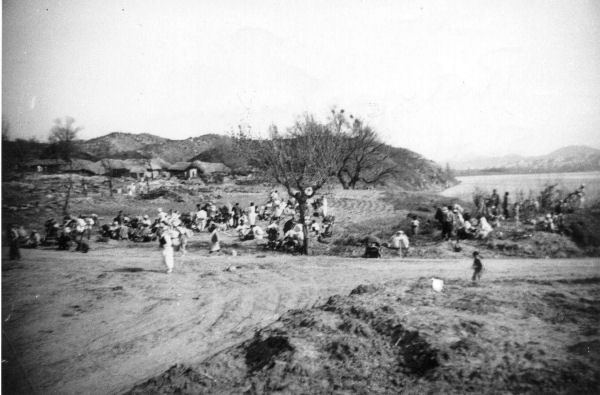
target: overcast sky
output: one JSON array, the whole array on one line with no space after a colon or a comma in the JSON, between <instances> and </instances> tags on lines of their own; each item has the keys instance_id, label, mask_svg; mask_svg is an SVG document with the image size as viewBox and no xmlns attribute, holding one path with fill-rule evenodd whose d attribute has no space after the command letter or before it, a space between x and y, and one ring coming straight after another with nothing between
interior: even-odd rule
<instances>
[{"instance_id":1,"label":"overcast sky","mask_svg":"<svg viewBox=\"0 0 600 395\"><path fill-rule=\"evenodd\" d=\"M600 1L550 0L482 1L255 1L3 0L2 101L3 118L9 121L11 136L45 140L55 118L70 115L84 128L79 137L87 139L115 131L154 134L178 140L207 133L226 133L241 124L248 124L257 132L265 131L272 122L285 129L302 112L310 112L325 120L332 105L364 118L392 145L409 148L437 161L466 155L543 154L565 145L582 144L600 148Z\"/></svg>"}]
</instances>

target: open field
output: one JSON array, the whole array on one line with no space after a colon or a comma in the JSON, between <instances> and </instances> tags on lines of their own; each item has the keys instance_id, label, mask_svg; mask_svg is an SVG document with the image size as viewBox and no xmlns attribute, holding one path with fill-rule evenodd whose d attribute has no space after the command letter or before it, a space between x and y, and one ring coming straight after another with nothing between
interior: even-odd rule
<instances>
[{"instance_id":1,"label":"open field","mask_svg":"<svg viewBox=\"0 0 600 395\"><path fill-rule=\"evenodd\" d=\"M569 193L577 189L582 183L586 184L586 198L589 203L600 198L600 172L577 172L575 173L559 173L525 174L491 175L463 176L455 177L461 183L445 190L440 194L443 196L459 198L466 201L471 202L473 192L476 187L480 188L490 193L495 187L502 196L507 190L514 197L518 191L524 192L526 197L530 190L536 195L548 184L558 184L558 188L564 192Z\"/></svg>"},{"instance_id":2,"label":"open field","mask_svg":"<svg viewBox=\"0 0 600 395\"><path fill-rule=\"evenodd\" d=\"M373 306L383 303L397 292L414 292L402 309L385 313L399 319L408 328L418 329L430 344L447 344L436 333L441 318L457 320L482 312L469 312L470 308L492 308L484 323L489 337L510 339L513 334L541 343L538 348L551 354L534 356L543 370L545 360L553 366L555 360L578 364L587 376L583 385L592 385L595 372L586 370L598 355L598 328L600 263L594 259L562 260L485 260L484 279L480 287L469 288L470 260L371 260L325 257L266 256L257 253L240 256L211 256L199 251L191 251L184 260L177 256L175 272L170 276L163 273L159 250L154 245L128 248L96 248L87 255L47 250L24 250L22 261L4 262L2 267L3 373L4 393L121 393L176 364L198 364L211 358L230 358L216 354L251 338L256 331L272 323L288 310L323 305L332 294L347 294L359 285L397 281L391 291L371 294L367 303ZM549 305L547 315L566 314L570 319L547 322L536 316L504 311L502 306L519 304L525 299L549 293L556 286L570 304ZM433 276L443 278L448 286L444 294L434 295L424 280ZM494 361L514 352L515 345L505 349L499 342L492 342ZM222 383L206 389L215 393L229 387L233 393L243 390ZM474 292L479 303L465 305ZM452 367L444 365L444 375L453 375ZM464 338L458 331L451 340L455 342ZM503 317L510 318L504 326L500 325ZM585 351L569 352L571 346ZM502 299L504 304L494 304L496 299ZM541 310L541 304L529 308Z\"/></svg>"},{"instance_id":3,"label":"open field","mask_svg":"<svg viewBox=\"0 0 600 395\"><path fill-rule=\"evenodd\" d=\"M3 383L4 393L181 393L300 392L304 393L365 392L397 393L406 387L416 393L531 391L536 392L589 392L598 388L599 297L600 262L596 259L520 259L524 257L583 257L587 252L567 236L533 231L533 227L506 222L488 241L466 240L458 253L451 242L441 242L433 220L433 207L462 201L429 193L373 190L326 190L330 211L336 218L333 237L326 243L312 242L311 255L303 257L263 251L258 241L240 241L232 230L222 233L222 253L208 255L208 232L193 234L186 257L176 255L175 273L165 275L158 243L92 240L89 254L42 249L22 250L23 261L2 263ZM156 182L152 189L166 188L170 195L147 199L117 195L109 197L102 179L95 179L87 197L74 188L70 212L100 215L101 223L109 223L120 209L129 215L156 214L159 208L190 212L198 202L263 204L269 187L228 185L200 187L171 180ZM35 177L3 184L3 220L39 227L48 217L60 218L66 177ZM422 235L412 238L409 259L400 259L387 249L381 261L358 258L365 249L359 240L370 233L387 240L396 229L408 230L407 213L417 213L422 220ZM481 250L486 270L481 286L470 285L471 252ZM425 349L424 360L436 361L416 376L406 350ZM428 278L443 277L447 285L445 293L432 293ZM503 371L501 379L493 379L497 368ZM358 287L360 295L344 296ZM576 220L587 213L573 215Z\"/></svg>"}]
</instances>

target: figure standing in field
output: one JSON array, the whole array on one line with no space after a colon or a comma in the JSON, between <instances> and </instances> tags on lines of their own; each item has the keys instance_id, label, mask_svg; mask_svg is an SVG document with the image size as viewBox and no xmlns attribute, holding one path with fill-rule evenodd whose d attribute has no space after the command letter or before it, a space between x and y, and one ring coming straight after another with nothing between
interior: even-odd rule
<instances>
[{"instance_id":1,"label":"figure standing in field","mask_svg":"<svg viewBox=\"0 0 600 395\"><path fill-rule=\"evenodd\" d=\"M209 232L211 232L210 237L210 248L209 253L219 252L220 250L220 237L218 231L218 227L214 222L209 228Z\"/></svg>"},{"instance_id":2,"label":"figure standing in field","mask_svg":"<svg viewBox=\"0 0 600 395\"><path fill-rule=\"evenodd\" d=\"M509 192L505 192L502 204L503 211L503 215L505 219L508 219L509 217Z\"/></svg>"},{"instance_id":3,"label":"figure standing in field","mask_svg":"<svg viewBox=\"0 0 600 395\"><path fill-rule=\"evenodd\" d=\"M196 214L196 225L199 231L204 231L205 227L206 227L208 215L207 211L203 208L200 208L200 205L197 205L198 209L197 213Z\"/></svg>"},{"instance_id":4,"label":"figure standing in field","mask_svg":"<svg viewBox=\"0 0 600 395\"><path fill-rule=\"evenodd\" d=\"M453 227L454 217L452 212L448 208L444 206L441 210L441 214L442 222L441 221L442 229L442 233L441 235L443 240L448 240L451 238L453 231Z\"/></svg>"},{"instance_id":5,"label":"figure standing in field","mask_svg":"<svg viewBox=\"0 0 600 395\"><path fill-rule=\"evenodd\" d=\"M251 202L249 207L248 208L247 213L248 221L250 226L254 226L256 223L256 219L257 215L256 208L253 202Z\"/></svg>"},{"instance_id":6,"label":"figure standing in field","mask_svg":"<svg viewBox=\"0 0 600 395\"><path fill-rule=\"evenodd\" d=\"M513 209L515 222L519 223L520 219L521 203L518 201L514 203Z\"/></svg>"},{"instance_id":7,"label":"figure standing in field","mask_svg":"<svg viewBox=\"0 0 600 395\"><path fill-rule=\"evenodd\" d=\"M235 204L232 209L233 213L233 223L232 225L234 228L238 226L239 225L239 221L241 217L242 213L242 210L238 203L235 203Z\"/></svg>"},{"instance_id":8,"label":"figure standing in field","mask_svg":"<svg viewBox=\"0 0 600 395\"><path fill-rule=\"evenodd\" d=\"M584 208L585 202L585 184L581 184L581 185L577 190L576 192L579 199L579 208L582 209Z\"/></svg>"},{"instance_id":9,"label":"figure standing in field","mask_svg":"<svg viewBox=\"0 0 600 395\"><path fill-rule=\"evenodd\" d=\"M160 228L160 235L159 242L162 249L162 253L165 265L166 265L167 269L166 273L168 274L173 271L174 263L174 253L172 244L171 233L166 226L167 225L162 224Z\"/></svg>"},{"instance_id":10,"label":"figure standing in field","mask_svg":"<svg viewBox=\"0 0 600 395\"><path fill-rule=\"evenodd\" d=\"M19 234L17 225L12 224L10 228L8 233L9 247L9 260L20 260L21 256L19 246Z\"/></svg>"},{"instance_id":11,"label":"figure standing in field","mask_svg":"<svg viewBox=\"0 0 600 395\"><path fill-rule=\"evenodd\" d=\"M498 194L496 189L493 189L492 195L490 197L490 205L494 207L498 208L500 204L500 197Z\"/></svg>"},{"instance_id":12,"label":"figure standing in field","mask_svg":"<svg viewBox=\"0 0 600 395\"><path fill-rule=\"evenodd\" d=\"M409 249L409 244L410 246L409 240L405 233L399 229L392 237L390 243L390 248L396 250L398 254L402 254L403 258L407 256Z\"/></svg>"},{"instance_id":13,"label":"figure standing in field","mask_svg":"<svg viewBox=\"0 0 600 395\"><path fill-rule=\"evenodd\" d=\"M473 267L474 272L473 273L472 280L473 282L477 281L481 279L481 273L483 269L483 266L481 261L479 257L479 253L476 251L474 251L473 254L474 259L472 269Z\"/></svg>"},{"instance_id":14,"label":"figure standing in field","mask_svg":"<svg viewBox=\"0 0 600 395\"><path fill-rule=\"evenodd\" d=\"M413 237L417 236L417 235L419 231L420 223L418 218L415 214L412 218L411 223L411 234Z\"/></svg>"}]
</instances>

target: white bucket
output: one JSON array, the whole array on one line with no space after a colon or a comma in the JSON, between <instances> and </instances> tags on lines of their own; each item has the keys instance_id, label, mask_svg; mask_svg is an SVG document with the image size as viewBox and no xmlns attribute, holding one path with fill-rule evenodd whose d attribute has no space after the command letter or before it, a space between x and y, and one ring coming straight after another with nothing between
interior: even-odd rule
<instances>
[{"instance_id":1,"label":"white bucket","mask_svg":"<svg viewBox=\"0 0 600 395\"><path fill-rule=\"evenodd\" d=\"M442 292L444 284L443 280L434 278L432 278L432 287L434 291L438 292Z\"/></svg>"}]
</instances>

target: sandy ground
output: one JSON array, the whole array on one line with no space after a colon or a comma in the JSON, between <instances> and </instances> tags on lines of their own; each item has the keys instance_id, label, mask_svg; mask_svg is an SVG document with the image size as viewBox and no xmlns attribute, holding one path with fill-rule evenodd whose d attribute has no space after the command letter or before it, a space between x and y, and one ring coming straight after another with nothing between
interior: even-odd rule
<instances>
[{"instance_id":1,"label":"sandy ground","mask_svg":"<svg viewBox=\"0 0 600 395\"><path fill-rule=\"evenodd\" d=\"M255 331L271 323L289 309L310 307L323 302L332 294L346 294L358 285L395 280L437 276L448 282L469 279L471 262L466 260L372 260L326 257L299 257L254 253L241 256L209 256L203 251L190 251L184 259L177 257L175 273L164 274L160 252L154 245L128 248L99 248L86 254L45 250L23 250L23 259L18 262L2 261L3 393L121 393L149 377L159 374L177 363L198 363L226 348L252 337ZM556 260L494 260L486 259L483 280L536 278L546 280L600 277L600 261L596 259Z\"/></svg>"}]
</instances>

